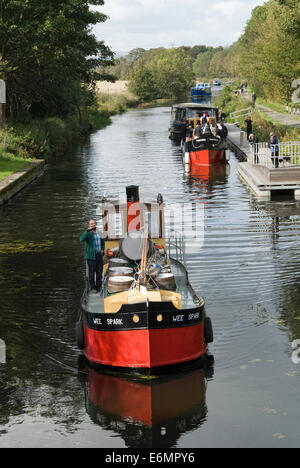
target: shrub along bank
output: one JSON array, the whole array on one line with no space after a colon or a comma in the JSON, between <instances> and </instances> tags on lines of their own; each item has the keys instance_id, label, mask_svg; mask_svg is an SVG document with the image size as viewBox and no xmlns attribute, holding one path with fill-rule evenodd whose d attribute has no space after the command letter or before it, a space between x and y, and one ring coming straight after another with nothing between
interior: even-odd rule
<instances>
[{"instance_id":1,"label":"shrub along bank","mask_svg":"<svg viewBox=\"0 0 300 468\"><path fill-rule=\"evenodd\" d=\"M4 130L0 130L0 177L4 177L16 171L30 159L44 159L49 162L53 156L62 156L72 145L91 132L103 128L111 123L110 116L116 114L124 113L130 107L137 105L137 101L130 96L122 95L108 95L104 93L99 95L93 105L89 109L81 110L65 118L53 117L42 119L32 119L10 125Z\"/></svg>"}]
</instances>

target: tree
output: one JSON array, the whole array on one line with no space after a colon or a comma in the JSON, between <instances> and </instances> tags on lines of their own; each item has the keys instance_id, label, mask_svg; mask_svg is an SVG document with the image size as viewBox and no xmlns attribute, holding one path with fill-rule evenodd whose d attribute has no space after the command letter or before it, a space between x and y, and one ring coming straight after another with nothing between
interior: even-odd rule
<instances>
[{"instance_id":1,"label":"tree","mask_svg":"<svg viewBox=\"0 0 300 468\"><path fill-rule=\"evenodd\" d=\"M134 48L127 54L126 58L130 65L131 65L135 62L140 58L142 57L142 56L146 51L145 49L141 48Z\"/></svg>"},{"instance_id":2,"label":"tree","mask_svg":"<svg viewBox=\"0 0 300 468\"><path fill-rule=\"evenodd\" d=\"M194 74L190 66L190 61L186 54L182 48L173 48L164 51L153 59L149 66L156 83L156 87L161 97L170 98L180 98L186 96L194 80Z\"/></svg>"},{"instance_id":3,"label":"tree","mask_svg":"<svg viewBox=\"0 0 300 468\"><path fill-rule=\"evenodd\" d=\"M292 89L292 84L295 78L298 78L300 67L300 40L299 25L300 17L299 0L293 1L271 0L263 5L254 9L252 13L252 16L247 25L244 33L238 42L239 64L240 73L247 77L252 88L260 95L279 102L291 101Z\"/></svg>"},{"instance_id":4,"label":"tree","mask_svg":"<svg viewBox=\"0 0 300 468\"><path fill-rule=\"evenodd\" d=\"M213 48L209 48L208 50L203 53L198 54L198 55L193 65L193 70L196 76L199 77L207 77L208 75L209 66L213 56Z\"/></svg>"},{"instance_id":5,"label":"tree","mask_svg":"<svg viewBox=\"0 0 300 468\"><path fill-rule=\"evenodd\" d=\"M43 116L48 115L63 115L73 110L88 93L87 87L94 83L100 77L96 70L98 66L107 67L113 63L113 53L102 41L98 41L91 31L91 26L99 22L103 22L108 18L100 12L90 10L91 5L95 6L104 5L104 0L49 0L42 2L38 0L0 0L0 77L7 82L7 91L8 111L11 118L20 117L26 113ZM111 77L103 75L101 79L111 79Z\"/></svg>"},{"instance_id":6,"label":"tree","mask_svg":"<svg viewBox=\"0 0 300 468\"><path fill-rule=\"evenodd\" d=\"M139 98L141 102L149 102L155 99L157 95L156 83L152 73L148 66L147 67L143 60L138 60L134 66L132 71L130 75L129 90Z\"/></svg>"}]
</instances>

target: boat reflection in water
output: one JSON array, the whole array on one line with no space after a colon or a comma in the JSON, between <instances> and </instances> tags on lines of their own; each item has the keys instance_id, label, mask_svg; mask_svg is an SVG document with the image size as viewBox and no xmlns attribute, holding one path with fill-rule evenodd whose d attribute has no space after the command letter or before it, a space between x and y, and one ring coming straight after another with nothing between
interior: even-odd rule
<instances>
[{"instance_id":1,"label":"boat reflection in water","mask_svg":"<svg viewBox=\"0 0 300 468\"><path fill-rule=\"evenodd\" d=\"M191 172L185 172L185 175L187 183L191 188L198 187L200 182L202 189L205 193L210 194L214 193L217 186L221 186L225 185L230 174L231 167L229 163L225 165L204 166L192 167Z\"/></svg>"},{"instance_id":2,"label":"boat reflection in water","mask_svg":"<svg viewBox=\"0 0 300 468\"><path fill-rule=\"evenodd\" d=\"M224 165L202 166L192 166L190 172L188 173L191 178L197 179L201 182L209 184L211 183L220 181L225 183L227 178L230 173L230 164L226 164Z\"/></svg>"},{"instance_id":3,"label":"boat reflection in water","mask_svg":"<svg viewBox=\"0 0 300 468\"><path fill-rule=\"evenodd\" d=\"M91 420L105 429L115 431L123 438L127 447L138 448L168 448L176 446L176 442L182 434L200 427L206 419L207 414L206 397L206 376L211 376L213 369L211 365L207 370L201 367L174 375L152 376L151 379L140 376L135 378L131 376L127 378L108 374L91 368L86 364L80 375L84 384L86 401L86 408Z\"/></svg>"}]
</instances>

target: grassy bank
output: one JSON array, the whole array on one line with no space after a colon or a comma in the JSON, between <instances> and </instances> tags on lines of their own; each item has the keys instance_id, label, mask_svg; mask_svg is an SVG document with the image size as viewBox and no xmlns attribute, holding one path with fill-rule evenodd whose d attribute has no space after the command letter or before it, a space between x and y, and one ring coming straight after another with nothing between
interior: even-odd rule
<instances>
[{"instance_id":1,"label":"grassy bank","mask_svg":"<svg viewBox=\"0 0 300 468\"><path fill-rule=\"evenodd\" d=\"M83 136L87 135L91 132L103 128L111 123L110 116L122 113L137 105L137 101L126 93L116 94L99 93L95 101L92 106L84 110L79 110L75 113L64 118L52 117L41 120L27 119L26 121L18 122L8 125L6 129L0 131L0 178L3 178L18 170L30 159L44 159L49 162L53 156L62 156L74 144L78 143Z\"/></svg>"},{"instance_id":2,"label":"grassy bank","mask_svg":"<svg viewBox=\"0 0 300 468\"><path fill-rule=\"evenodd\" d=\"M23 167L24 167L24 165L28 163L28 160L23 159L19 158L16 158L12 159L0 159L0 181L12 174L16 172Z\"/></svg>"},{"instance_id":3,"label":"grassy bank","mask_svg":"<svg viewBox=\"0 0 300 468\"><path fill-rule=\"evenodd\" d=\"M246 104L244 99L240 95L234 96L234 90L236 89L234 85L225 86L222 90L215 104L223 111L224 111L227 117L227 122L230 122L229 114L233 112L241 110L248 106Z\"/></svg>"},{"instance_id":4,"label":"grassy bank","mask_svg":"<svg viewBox=\"0 0 300 468\"><path fill-rule=\"evenodd\" d=\"M114 94L112 93L100 92L97 93L98 109L101 112L105 112L109 115L121 114L131 108L138 107L139 103L138 99L132 96L129 92L123 91L125 92Z\"/></svg>"}]
</instances>

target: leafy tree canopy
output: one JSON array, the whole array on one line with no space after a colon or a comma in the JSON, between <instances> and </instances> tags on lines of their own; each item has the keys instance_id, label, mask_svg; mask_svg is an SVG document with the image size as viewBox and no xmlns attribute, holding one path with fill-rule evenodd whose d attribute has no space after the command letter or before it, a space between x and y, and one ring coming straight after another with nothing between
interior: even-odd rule
<instances>
[{"instance_id":1,"label":"leafy tree canopy","mask_svg":"<svg viewBox=\"0 0 300 468\"><path fill-rule=\"evenodd\" d=\"M98 11L91 10L89 6L100 6L104 4L104 0L49 0L45 1L35 0L0 0L0 77L7 82L8 113L13 118L21 117L25 112L42 116L49 115L61 115L73 110L73 106L78 106L86 93L85 86L91 84L100 77L96 70L98 66L106 67L113 63L113 53L102 41L98 41L91 31L92 26L100 22L106 21L107 17ZM103 75L101 79L111 79L111 77Z\"/></svg>"}]
</instances>

